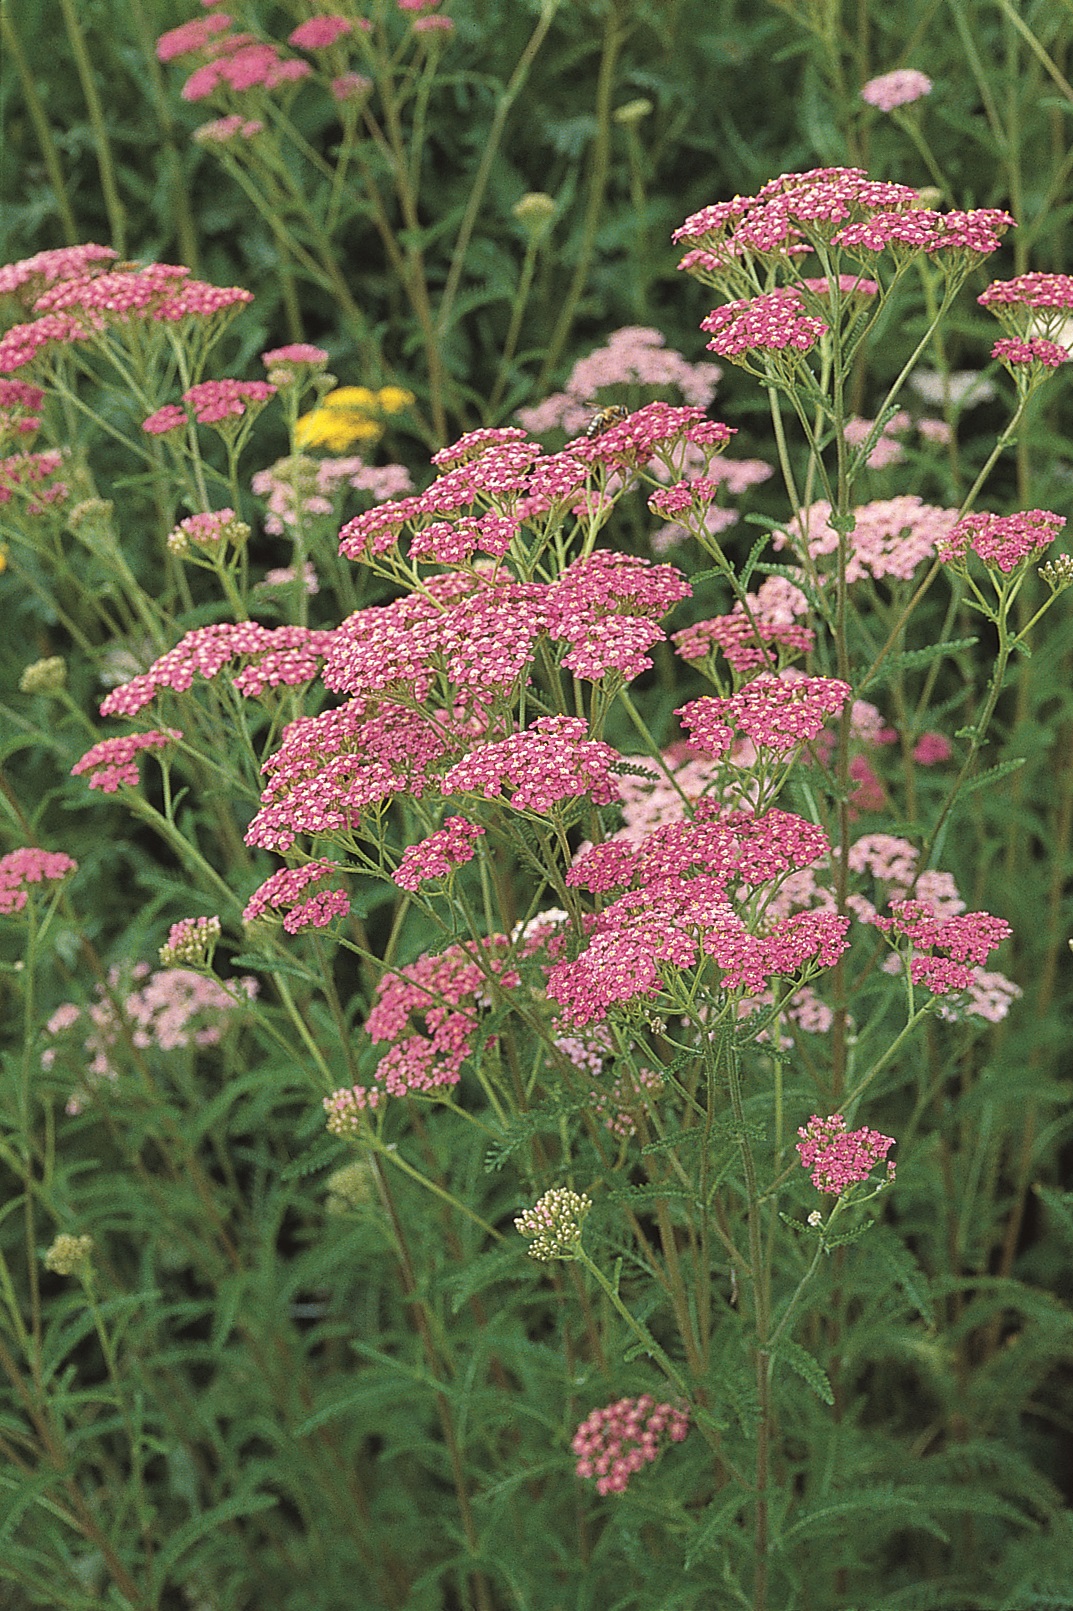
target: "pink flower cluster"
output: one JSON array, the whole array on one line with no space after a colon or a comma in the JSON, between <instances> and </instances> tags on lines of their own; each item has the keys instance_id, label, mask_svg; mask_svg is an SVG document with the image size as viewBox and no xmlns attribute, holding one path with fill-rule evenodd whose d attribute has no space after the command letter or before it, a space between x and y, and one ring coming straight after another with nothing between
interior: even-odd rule
<instances>
[{"instance_id":1,"label":"pink flower cluster","mask_svg":"<svg viewBox=\"0 0 1073 1611\"><path fill-rule=\"evenodd\" d=\"M701 323L701 328L714 338L707 343L708 349L732 360L740 358L742 354L765 353L806 353L830 327L823 321L805 312L802 294L793 287L783 287L753 298L732 301L712 311Z\"/></svg>"},{"instance_id":2,"label":"pink flower cluster","mask_svg":"<svg viewBox=\"0 0 1073 1611\"><path fill-rule=\"evenodd\" d=\"M137 756L145 750L162 750L169 744L182 739L182 732L174 729L162 729L110 738L97 743L79 759L71 769L72 776L89 773L89 787L107 793L116 793L122 785L137 788L139 781Z\"/></svg>"},{"instance_id":3,"label":"pink flower cluster","mask_svg":"<svg viewBox=\"0 0 1073 1611\"><path fill-rule=\"evenodd\" d=\"M1061 273L1028 272L1005 281L993 281L977 299L978 303L995 311L1009 307L1018 307L1041 311L1073 310L1073 275Z\"/></svg>"},{"instance_id":4,"label":"pink flower cluster","mask_svg":"<svg viewBox=\"0 0 1073 1611\"><path fill-rule=\"evenodd\" d=\"M222 88L241 93L259 86L269 90L300 80L312 72L310 64L297 58L282 58L275 44L259 41L249 33L230 32L233 19L225 12L215 12L168 31L158 39L156 54L162 63L190 56L208 57L188 78L181 92L183 99L192 102L201 101ZM324 24L343 19L314 18L294 31L301 35L303 28L310 31L309 37L290 40L309 49L331 42L323 38Z\"/></svg>"},{"instance_id":5,"label":"pink flower cluster","mask_svg":"<svg viewBox=\"0 0 1073 1611\"><path fill-rule=\"evenodd\" d=\"M444 827L417 843L406 848L397 870L393 876L395 884L413 893L424 881L447 878L455 868L470 861L475 853L475 840L485 834L485 829L458 816L447 817Z\"/></svg>"},{"instance_id":6,"label":"pink flower cluster","mask_svg":"<svg viewBox=\"0 0 1073 1611\"><path fill-rule=\"evenodd\" d=\"M290 626L270 628L253 621L216 623L187 632L177 645L152 664L147 671L114 689L100 704L101 716L135 716L165 688L184 693L192 687L196 674L211 681L234 659L246 663L232 678L235 689L245 698L259 697L268 687L299 686L313 679L336 642L336 631Z\"/></svg>"},{"instance_id":7,"label":"pink flower cluster","mask_svg":"<svg viewBox=\"0 0 1073 1611\"><path fill-rule=\"evenodd\" d=\"M753 933L734 908L731 895L751 885L765 885L830 853L823 831L791 814L773 811L757 818L748 813L722 813L713 801L703 800L692 819L669 822L641 840L615 839L581 853L567 877L568 884L602 894L618 889L626 891L586 921L586 945L576 958L557 961L548 972L548 994L559 1002L564 1021L577 1026L606 1018L615 1007L656 997L664 986L664 969L691 969L709 955L723 971L722 988L756 994L764 989L773 975L793 974L803 966L830 967L844 948L848 920L830 912L799 912Z\"/></svg>"},{"instance_id":8,"label":"pink flower cluster","mask_svg":"<svg viewBox=\"0 0 1073 1611\"><path fill-rule=\"evenodd\" d=\"M309 50L326 49L352 30L353 23L342 15L319 15L307 19L296 27L288 37L288 42L292 47Z\"/></svg>"},{"instance_id":9,"label":"pink flower cluster","mask_svg":"<svg viewBox=\"0 0 1073 1611\"><path fill-rule=\"evenodd\" d=\"M249 406L263 407L276 392L278 388L269 382L222 378L198 383L183 393L183 399L196 421L203 424L217 424L225 420L244 416ZM143 421L141 429L151 434L164 434L187 421L179 405L169 404L154 412Z\"/></svg>"},{"instance_id":10,"label":"pink flower cluster","mask_svg":"<svg viewBox=\"0 0 1073 1611\"><path fill-rule=\"evenodd\" d=\"M463 1065L476 1047L482 1008L487 1007L492 980L508 991L521 981L510 961L511 948L504 936L492 936L476 943L468 941L452 945L438 955L427 954L381 979L365 1027L372 1040L391 1043L376 1067L373 1085L336 1093L324 1103L335 1124L329 1118L329 1129L354 1124L358 1113L377 1105L386 1097L448 1089L458 1083Z\"/></svg>"},{"instance_id":11,"label":"pink flower cluster","mask_svg":"<svg viewBox=\"0 0 1073 1611\"><path fill-rule=\"evenodd\" d=\"M11 502L14 495L24 500L25 511L29 516L43 515L49 505L64 502L70 490L65 482L53 481L51 485L45 485L59 470L63 463L63 455L58 449L33 453L18 453L0 460L0 508Z\"/></svg>"},{"instance_id":12,"label":"pink flower cluster","mask_svg":"<svg viewBox=\"0 0 1073 1611\"><path fill-rule=\"evenodd\" d=\"M910 580L919 565L934 556L957 523L957 511L925 504L918 494L908 494L859 506L853 511L855 524L849 536L845 578L850 584L865 577ZM821 499L800 512L785 531L777 530L772 537L775 549L784 549L801 540L814 561L837 552L838 536L830 524L831 504Z\"/></svg>"},{"instance_id":13,"label":"pink flower cluster","mask_svg":"<svg viewBox=\"0 0 1073 1611\"><path fill-rule=\"evenodd\" d=\"M730 752L736 730L759 748L785 754L816 738L828 717L839 713L852 691L841 680L816 677L781 678L764 672L727 699L707 695L676 709L692 742L716 757Z\"/></svg>"},{"instance_id":14,"label":"pink flower cluster","mask_svg":"<svg viewBox=\"0 0 1073 1611\"><path fill-rule=\"evenodd\" d=\"M812 1170L812 1182L816 1189L826 1194L841 1195L851 1186L868 1180L874 1166L885 1159L895 1140L867 1127L849 1132L842 1114L833 1114L824 1119L814 1114L806 1127L799 1128L797 1148L802 1166ZM895 1179L895 1164L887 1162L886 1184Z\"/></svg>"},{"instance_id":15,"label":"pink flower cluster","mask_svg":"<svg viewBox=\"0 0 1073 1611\"><path fill-rule=\"evenodd\" d=\"M73 1092L65 1110L72 1115L80 1113L104 1081L117 1081L123 1046L128 1045L137 1051L153 1048L166 1052L188 1047L207 1047L219 1044L228 1021L240 1006L218 981L181 967L152 972L146 963L135 964L126 982L119 968L110 969L106 985L96 986L97 1001L85 1008L69 1002L55 1011L45 1028L55 1043L42 1052L43 1067L53 1067L63 1039L78 1031L82 1040L75 1056L83 1083ZM245 976L232 982L248 1000L257 995L257 980Z\"/></svg>"},{"instance_id":16,"label":"pink flower cluster","mask_svg":"<svg viewBox=\"0 0 1073 1611\"><path fill-rule=\"evenodd\" d=\"M195 143L202 145L224 145L236 140L248 142L263 131L265 126L262 120L244 118L239 112L227 116L210 120L194 129L192 137Z\"/></svg>"},{"instance_id":17,"label":"pink flower cluster","mask_svg":"<svg viewBox=\"0 0 1073 1611\"><path fill-rule=\"evenodd\" d=\"M340 836L357 833L363 812L380 810L395 794L408 793L419 799L434 783L429 771L464 747L463 735L452 723L420 708L412 709L382 700L373 708L360 698L314 716L299 718L285 729L282 747L264 764L263 771L269 778L259 809L246 832L246 843L286 854L299 834Z\"/></svg>"},{"instance_id":18,"label":"pink flower cluster","mask_svg":"<svg viewBox=\"0 0 1073 1611\"><path fill-rule=\"evenodd\" d=\"M987 566L1009 574L1023 562L1035 559L1052 543L1066 524L1066 518L1049 511L1036 509L1003 516L982 512L968 515L954 526L947 537L938 544L939 557L945 562L963 562L970 550Z\"/></svg>"},{"instance_id":19,"label":"pink flower cluster","mask_svg":"<svg viewBox=\"0 0 1073 1611\"><path fill-rule=\"evenodd\" d=\"M1056 342L1039 337L1024 340L1014 337L997 340L991 350L991 356L1010 367L1038 364L1046 368L1058 368L1070 359L1070 351Z\"/></svg>"},{"instance_id":20,"label":"pink flower cluster","mask_svg":"<svg viewBox=\"0 0 1073 1611\"><path fill-rule=\"evenodd\" d=\"M983 911L940 917L930 902L918 899L890 902L891 917L872 917L871 922L884 933L909 940L913 951L908 969L911 980L938 995L972 989L976 972L970 964L982 964L990 952L1013 933L1008 923Z\"/></svg>"},{"instance_id":21,"label":"pink flower cluster","mask_svg":"<svg viewBox=\"0 0 1073 1611\"><path fill-rule=\"evenodd\" d=\"M815 645L815 632L799 623L767 620L757 611L748 616L739 600L730 614L698 622L672 635L677 654L686 661L707 660L720 650L734 670L741 673L772 665L773 651L778 655L778 666L801 653L807 653Z\"/></svg>"},{"instance_id":22,"label":"pink flower cluster","mask_svg":"<svg viewBox=\"0 0 1073 1611\"><path fill-rule=\"evenodd\" d=\"M45 394L42 389L27 382L19 381L0 380L0 435L30 435L40 427L41 418L38 412L44 401Z\"/></svg>"},{"instance_id":23,"label":"pink flower cluster","mask_svg":"<svg viewBox=\"0 0 1073 1611\"><path fill-rule=\"evenodd\" d=\"M0 296L16 296L24 305L30 306L47 286L64 279L83 279L104 270L109 262L116 259L118 254L113 248L91 243L81 244L42 251L26 259L0 266Z\"/></svg>"},{"instance_id":24,"label":"pink flower cluster","mask_svg":"<svg viewBox=\"0 0 1073 1611\"><path fill-rule=\"evenodd\" d=\"M506 785L511 789L510 804L516 810L547 814L563 801L586 798L597 804L609 804L619 794L610 770L619 760L618 752L605 743L589 739L585 719L557 715L538 718L531 728L516 733L503 740L479 746L452 767L442 779L444 793L474 794L485 799L502 797Z\"/></svg>"},{"instance_id":25,"label":"pink flower cluster","mask_svg":"<svg viewBox=\"0 0 1073 1611\"><path fill-rule=\"evenodd\" d=\"M687 404L706 409L712 401L722 371L708 361L690 365L681 355L665 346L665 336L653 328L629 326L615 331L604 345L576 363L561 392L553 394L536 406L518 411L517 418L526 429L537 434L558 428L572 436L583 432L593 415L593 402L602 390L629 385L676 387Z\"/></svg>"},{"instance_id":26,"label":"pink flower cluster","mask_svg":"<svg viewBox=\"0 0 1073 1611\"><path fill-rule=\"evenodd\" d=\"M282 925L286 933L293 934L310 927L324 927L336 917L349 915L350 898L343 889L319 889L313 894L306 893L313 887L337 876L342 871L338 864L323 860L313 860L299 867L283 869L272 875L253 893L243 911L243 922L247 923L282 914Z\"/></svg>"},{"instance_id":27,"label":"pink flower cluster","mask_svg":"<svg viewBox=\"0 0 1073 1611\"><path fill-rule=\"evenodd\" d=\"M602 1495L624 1493L632 1476L656 1459L665 1441L682 1442L688 1434L689 1413L686 1408L667 1403L657 1403L650 1394L624 1399L592 1411L576 1430L571 1446L578 1459L576 1469L578 1477L596 1479L597 1492Z\"/></svg>"},{"instance_id":28,"label":"pink flower cluster","mask_svg":"<svg viewBox=\"0 0 1073 1611\"><path fill-rule=\"evenodd\" d=\"M45 882L58 882L77 869L77 862L63 852L50 852L34 847L21 847L0 857L0 915L9 915L22 910L26 906L28 896L27 887Z\"/></svg>"},{"instance_id":29,"label":"pink flower cluster","mask_svg":"<svg viewBox=\"0 0 1073 1611\"><path fill-rule=\"evenodd\" d=\"M869 80L861 90L862 100L883 111L889 112L902 105L909 104L930 94L932 89L932 81L923 73L915 69L906 68L892 71Z\"/></svg>"}]
</instances>

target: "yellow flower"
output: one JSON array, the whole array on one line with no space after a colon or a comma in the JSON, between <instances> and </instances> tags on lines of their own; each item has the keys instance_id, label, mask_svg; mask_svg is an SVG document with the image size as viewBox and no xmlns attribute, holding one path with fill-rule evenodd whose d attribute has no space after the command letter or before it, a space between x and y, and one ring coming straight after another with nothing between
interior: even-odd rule
<instances>
[{"instance_id":1,"label":"yellow flower","mask_svg":"<svg viewBox=\"0 0 1073 1611\"><path fill-rule=\"evenodd\" d=\"M377 403L380 411L387 414L394 414L400 412L413 405L415 399L414 394L403 388L390 385L379 389L376 395Z\"/></svg>"},{"instance_id":2,"label":"yellow flower","mask_svg":"<svg viewBox=\"0 0 1073 1611\"><path fill-rule=\"evenodd\" d=\"M301 417L296 423L295 444L298 449L321 447L331 452L342 452L355 443L374 443L383 434L383 427L377 416L396 414L414 403L414 395L401 387L387 386L375 392L366 387L346 386L328 393L314 411Z\"/></svg>"},{"instance_id":3,"label":"yellow flower","mask_svg":"<svg viewBox=\"0 0 1073 1611\"><path fill-rule=\"evenodd\" d=\"M357 442L374 443L382 435L382 427L365 413L353 408L322 408L300 417L295 426L295 446L301 450L319 446L338 454Z\"/></svg>"}]
</instances>

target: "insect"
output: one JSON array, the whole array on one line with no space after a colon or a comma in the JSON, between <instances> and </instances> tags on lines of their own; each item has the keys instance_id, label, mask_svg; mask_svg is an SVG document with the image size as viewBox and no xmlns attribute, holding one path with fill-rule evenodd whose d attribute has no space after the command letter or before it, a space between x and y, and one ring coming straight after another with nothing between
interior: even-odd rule
<instances>
[{"instance_id":1,"label":"insect","mask_svg":"<svg viewBox=\"0 0 1073 1611\"><path fill-rule=\"evenodd\" d=\"M591 439L598 437L611 428L627 419L629 411L625 406L618 404L614 404L601 408L590 421L585 432L586 438Z\"/></svg>"}]
</instances>

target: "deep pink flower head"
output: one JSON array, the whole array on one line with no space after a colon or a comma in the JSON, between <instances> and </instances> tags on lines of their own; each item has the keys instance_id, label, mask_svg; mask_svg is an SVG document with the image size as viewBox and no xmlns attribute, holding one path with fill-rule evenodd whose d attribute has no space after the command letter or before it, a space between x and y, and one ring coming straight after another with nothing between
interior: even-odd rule
<instances>
[{"instance_id":1,"label":"deep pink flower head","mask_svg":"<svg viewBox=\"0 0 1073 1611\"><path fill-rule=\"evenodd\" d=\"M900 106L913 102L932 93L932 81L923 73L914 69L899 69L872 79L865 84L861 91L861 97L869 104L883 111L889 112Z\"/></svg>"},{"instance_id":2,"label":"deep pink flower head","mask_svg":"<svg viewBox=\"0 0 1073 1611\"><path fill-rule=\"evenodd\" d=\"M675 713L681 716L692 741L715 756L729 752L735 730L752 741L758 749L770 749L782 755L816 738L828 717L839 713L852 692L842 680L816 677L780 678L765 672L745 685L737 694L726 698L706 696L678 708Z\"/></svg>"},{"instance_id":3,"label":"deep pink flower head","mask_svg":"<svg viewBox=\"0 0 1073 1611\"><path fill-rule=\"evenodd\" d=\"M424 881L449 877L454 868L471 860L475 852L475 840L484 835L485 829L459 816L447 817L444 827L418 843L406 848L393 879L403 889L414 892Z\"/></svg>"},{"instance_id":4,"label":"deep pink flower head","mask_svg":"<svg viewBox=\"0 0 1073 1611\"><path fill-rule=\"evenodd\" d=\"M1035 337L1027 340L1016 338L1003 338L995 342L991 350L991 356L1009 367L1037 364L1047 368L1058 368L1070 359L1070 351L1056 342L1040 337Z\"/></svg>"},{"instance_id":5,"label":"deep pink flower head","mask_svg":"<svg viewBox=\"0 0 1073 1611\"><path fill-rule=\"evenodd\" d=\"M576 1472L581 1478L595 1479L597 1491L602 1495L624 1493L631 1477L656 1458L667 1441L682 1442L688 1434L689 1409L668 1402L658 1403L650 1394L634 1398L625 1398L592 1412L577 1428L571 1446L577 1458Z\"/></svg>"},{"instance_id":6,"label":"deep pink flower head","mask_svg":"<svg viewBox=\"0 0 1073 1611\"><path fill-rule=\"evenodd\" d=\"M292 47L310 50L327 48L352 29L352 24L346 17L338 15L320 15L308 19L297 26L288 37L288 42Z\"/></svg>"},{"instance_id":7,"label":"deep pink flower head","mask_svg":"<svg viewBox=\"0 0 1073 1611\"><path fill-rule=\"evenodd\" d=\"M34 847L21 847L0 858L0 915L9 915L23 909L27 902L27 886L47 882L58 882L77 869L78 863L63 852L50 852Z\"/></svg>"},{"instance_id":8,"label":"deep pink flower head","mask_svg":"<svg viewBox=\"0 0 1073 1611\"><path fill-rule=\"evenodd\" d=\"M912 758L917 764L928 766L942 763L949 759L952 753L951 741L945 735L935 732L927 732L920 737L912 752Z\"/></svg>"},{"instance_id":9,"label":"deep pink flower head","mask_svg":"<svg viewBox=\"0 0 1073 1611\"><path fill-rule=\"evenodd\" d=\"M874 1166L885 1159L896 1139L867 1128L849 1132L842 1114L835 1114L823 1119L813 1114L807 1126L799 1129L797 1147L803 1167L811 1169L813 1186L823 1193L840 1195L853 1185L867 1181ZM885 1184L894 1180L895 1165L888 1162Z\"/></svg>"},{"instance_id":10,"label":"deep pink flower head","mask_svg":"<svg viewBox=\"0 0 1073 1611\"><path fill-rule=\"evenodd\" d=\"M243 921L248 923L270 916L282 917L283 929L291 935L310 927L324 927L336 917L349 915L351 900L344 889L318 889L312 895L306 892L338 875L342 871L336 863L315 859L298 868L286 868L270 876L251 896L243 912Z\"/></svg>"},{"instance_id":11,"label":"deep pink flower head","mask_svg":"<svg viewBox=\"0 0 1073 1611\"><path fill-rule=\"evenodd\" d=\"M156 48L157 59L163 64L184 56L199 54L213 44L217 34L226 32L231 26L232 18L222 11L192 19L166 32L158 38Z\"/></svg>"},{"instance_id":12,"label":"deep pink flower head","mask_svg":"<svg viewBox=\"0 0 1073 1611\"><path fill-rule=\"evenodd\" d=\"M992 282L977 299L979 304L994 309L1005 306L1021 306L1037 310L1073 309L1073 275L1057 273L1028 272L1009 280Z\"/></svg>"},{"instance_id":13,"label":"deep pink flower head","mask_svg":"<svg viewBox=\"0 0 1073 1611\"><path fill-rule=\"evenodd\" d=\"M909 940L912 948L909 970L911 980L938 995L971 989L977 968L1012 932L1008 923L985 912L965 912L940 918L928 900L907 900L890 901L890 917L872 916L872 925L891 936Z\"/></svg>"},{"instance_id":14,"label":"deep pink flower head","mask_svg":"<svg viewBox=\"0 0 1073 1611\"><path fill-rule=\"evenodd\" d=\"M104 740L95 745L80 758L71 769L72 776L89 773L89 787L107 793L117 792L121 785L138 787L139 777L136 758L142 752L148 750L162 750L170 743L176 742L183 737L181 730L164 729L121 736Z\"/></svg>"},{"instance_id":15,"label":"deep pink flower head","mask_svg":"<svg viewBox=\"0 0 1073 1611\"><path fill-rule=\"evenodd\" d=\"M957 523L947 537L936 544L939 557L945 562L962 562L971 549L986 566L1008 574L1024 561L1034 559L1053 542L1066 523L1065 518L1052 512L1035 509L1002 517L986 512L970 514Z\"/></svg>"},{"instance_id":16,"label":"deep pink flower head","mask_svg":"<svg viewBox=\"0 0 1073 1611\"><path fill-rule=\"evenodd\" d=\"M750 353L806 353L830 328L821 320L806 313L800 292L791 287L783 287L750 299L734 301L712 311L701 323L701 328L714 338L706 344L709 350L733 360Z\"/></svg>"}]
</instances>

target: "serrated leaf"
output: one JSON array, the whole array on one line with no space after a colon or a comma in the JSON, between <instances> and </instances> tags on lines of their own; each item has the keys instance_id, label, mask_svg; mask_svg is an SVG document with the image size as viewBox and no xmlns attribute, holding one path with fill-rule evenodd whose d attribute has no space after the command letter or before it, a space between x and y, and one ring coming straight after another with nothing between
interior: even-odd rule
<instances>
[{"instance_id":1,"label":"serrated leaf","mask_svg":"<svg viewBox=\"0 0 1073 1611\"><path fill-rule=\"evenodd\" d=\"M744 1496L738 1492L717 1505L713 1503L709 1506L704 1520L694 1535L685 1552L684 1561L685 1570L690 1571L697 1557L709 1550L718 1547L734 1526L745 1502Z\"/></svg>"},{"instance_id":2,"label":"serrated leaf","mask_svg":"<svg viewBox=\"0 0 1073 1611\"><path fill-rule=\"evenodd\" d=\"M805 1348L787 1339L777 1344L776 1357L785 1361L807 1384L823 1402L829 1405L834 1404L834 1395L828 1378L816 1359Z\"/></svg>"},{"instance_id":3,"label":"serrated leaf","mask_svg":"<svg viewBox=\"0 0 1073 1611\"><path fill-rule=\"evenodd\" d=\"M239 1495L203 1511L172 1532L154 1559L151 1577L151 1597L154 1603L165 1587L170 1570L197 1541L222 1525L276 1507L280 1501L277 1495L254 1493L249 1495Z\"/></svg>"},{"instance_id":4,"label":"serrated leaf","mask_svg":"<svg viewBox=\"0 0 1073 1611\"><path fill-rule=\"evenodd\" d=\"M1025 757L1017 757L1001 763L989 769L976 778L962 785L960 795L967 795L989 786L1006 776L1021 769L1025 764Z\"/></svg>"},{"instance_id":5,"label":"serrated leaf","mask_svg":"<svg viewBox=\"0 0 1073 1611\"><path fill-rule=\"evenodd\" d=\"M941 641L914 649L893 653L884 659L878 671L861 683L860 692L888 681L897 671L905 669L917 669L928 665L940 658L973 648L979 641L976 636L961 639Z\"/></svg>"}]
</instances>

